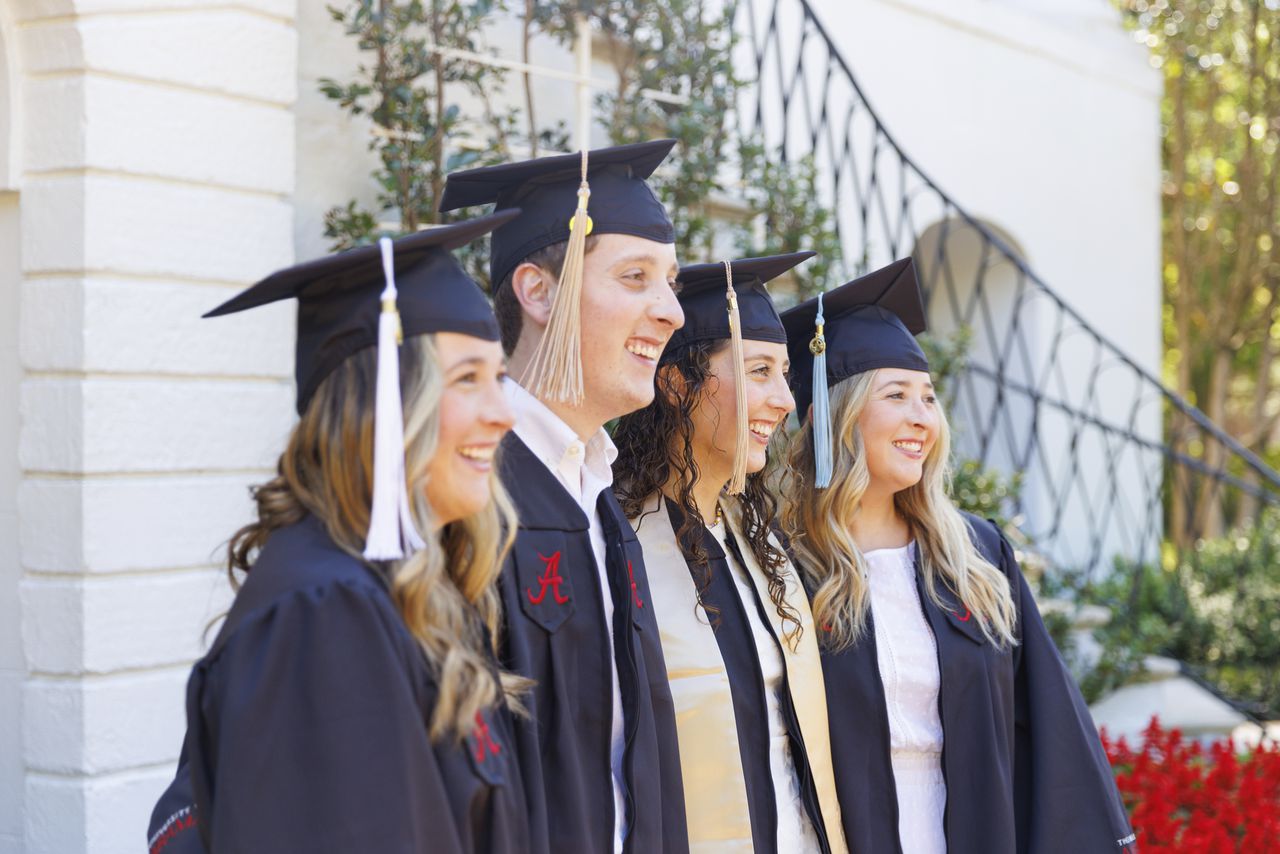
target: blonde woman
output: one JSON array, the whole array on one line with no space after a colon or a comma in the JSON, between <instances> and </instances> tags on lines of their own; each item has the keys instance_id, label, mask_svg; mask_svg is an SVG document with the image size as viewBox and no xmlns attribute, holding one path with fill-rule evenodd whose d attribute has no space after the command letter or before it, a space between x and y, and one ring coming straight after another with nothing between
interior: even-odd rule
<instances>
[{"instance_id":1,"label":"blonde woman","mask_svg":"<svg viewBox=\"0 0 1280 854\"><path fill-rule=\"evenodd\" d=\"M786 334L764 284L814 255L807 252L684 267L678 277L685 322L661 355L654 403L621 419L613 436L620 452L614 466L618 497L644 550L650 591L675 706L690 850L696 852L844 853L829 745L827 711L816 633L802 584L772 529L777 504L767 487L769 441L795 406L788 387Z\"/></svg>"},{"instance_id":2,"label":"blonde woman","mask_svg":"<svg viewBox=\"0 0 1280 854\"><path fill-rule=\"evenodd\" d=\"M1089 713L1048 635L1011 549L994 524L960 512L946 495L950 433L930 379L926 357L913 336L924 330L923 306L911 259L904 259L784 313L801 425L789 454L782 520L810 590L815 621L821 628L833 751L845 833L852 851L918 854L1035 854L1125 851L1135 841Z\"/></svg>"},{"instance_id":3,"label":"blonde woman","mask_svg":"<svg viewBox=\"0 0 1280 854\"><path fill-rule=\"evenodd\" d=\"M299 302L296 369L300 418L280 459L277 477L254 490L258 517L230 540L229 569L247 573L208 653L193 669L187 695L187 733L178 777L155 810L149 843L152 851L511 852L530 850L526 799L511 743L512 723L493 653L501 612L495 581L515 520L492 471L494 451L513 421L501 387L504 366L495 319L477 286L447 252L512 218L505 213L343 253L277 273L210 313L218 316L293 297Z\"/></svg>"}]
</instances>

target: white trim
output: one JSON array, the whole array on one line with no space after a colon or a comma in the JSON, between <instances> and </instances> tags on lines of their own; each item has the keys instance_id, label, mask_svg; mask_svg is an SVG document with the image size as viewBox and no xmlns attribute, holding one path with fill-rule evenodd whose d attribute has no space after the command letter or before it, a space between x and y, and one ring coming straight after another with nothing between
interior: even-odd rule
<instances>
[{"instance_id":1,"label":"white trim","mask_svg":"<svg viewBox=\"0 0 1280 854\"><path fill-rule=\"evenodd\" d=\"M18 59L18 44L16 23L13 18L12 4L0 3L0 191L18 190L20 181L23 126L21 105L20 66Z\"/></svg>"}]
</instances>

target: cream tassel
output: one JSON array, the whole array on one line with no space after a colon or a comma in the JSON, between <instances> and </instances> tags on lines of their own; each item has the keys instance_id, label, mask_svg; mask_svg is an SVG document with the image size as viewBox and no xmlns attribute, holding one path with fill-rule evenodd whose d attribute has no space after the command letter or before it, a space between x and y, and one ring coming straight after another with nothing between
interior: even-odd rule
<instances>
[{"instance_id":1,"label":"cream tassel","mask_svg":"<svg viewBox=\"0 0 1280 854\"><path fill-rule=\"evenodd\" d=\"M819 293L815 335L809 345L814 358L813 367L812 421L815 462L815 488L822 489L830 485L833 467L833 448L826 361L826 345L824 331L823 296Z\"/></svg>"},{"instance_id":2,"label":"cream tassel","mask_svg":"<svg viewBox=\"0 0 1280 854\"><path fill-rule=\"evenodd\" d=\"M593 226L587 212L590 189L587 179L588 157L584 149L581 161L581 180L577 195L577 209L570 223L570 236L551 309L549 323L535 351L525 376L526 386L535 397L547 401L556 401L575 406L581 405L584 395L583 371L581 359L581 302L585 241Z\"/></svg>"},{"instance_id":3,"label":"cream tassel","mask_svg":"<svg viewBox=\"0 0 1280 854\"><path fill-rule=\"evenodd\" d=\"M392 241L384 236L380 241L385 280L378 331L373 463L372 509L364 556L367 560L399 560L423 547L424 543L413 522L406 484L404 427L399 373L399 349L403 336L396 302L397 292L394 276L394 255Z\"/></svg>"},{"instance_id":4,"label":"cream tassel","mask_svg":"<svg viewBox=\"0 0 1280 854\"><path fill-rule=\"evenodd\" d=\"M744 490L747 474L749 434L745 360L740 317L730 262L724 261L727 281L727 296L732 360L736 401L735 439L732 475L726 490L729 495L738 495Z\"/></svg>"}]
</instances>

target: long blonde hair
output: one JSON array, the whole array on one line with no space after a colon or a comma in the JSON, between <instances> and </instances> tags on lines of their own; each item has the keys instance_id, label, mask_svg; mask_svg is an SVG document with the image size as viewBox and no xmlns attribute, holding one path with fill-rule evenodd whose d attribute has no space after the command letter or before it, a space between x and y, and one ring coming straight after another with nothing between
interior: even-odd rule
<instances>
[{"instance_id":1,"label":"long blonde hair","mask_svg":"<svg viewBox=\"0 0 1280 854\"><path fill-rule=\"evenodd\" d=\"M813 488L814 455L812 418L808 416L791 442L782 487L784 499L781 519L802 570L816 590L812 605L815 624L830 630L821 639L828 648L839 650L856 643L865 632L870 602L866 579L868 566L850 531L851 522L871 481L858 422L869 400L877 371L871 370L850 377L832 386L830 399L834 442L832 485L820 491ZM971 540L965 520L948 496L949 481L950 430L940 406L938 438L924 464L922 480L893 496L896 509L905 518L916 541L926 592L939 607L946 608L939 595L940 585L946 585L973 614L987 639L1000 648L1013 645L1016 611L1006 575L982 556Z\"/></svg>"},{"instance_id":2,"label":"long blonde hair","mask_svg":"<svg viewBox=\"0 0 1280 854\"><path fill-rule=\"evenodd\" d=\"M436 530L425 489L426 472L437 447L443 382L432 335L407 337L401 350L401 381L405 413L406 468L413 516L428 545L407 559L385 565L393 600L409 632L417 639L437 679L439 691L429 727L430 738L437 741L449 734L459 739L472 732L478 712L498 702L504 692L515 705L528 680L501 673L501 687L494 681L490 661L499 641L501 602L495 585L503 558L515 538L515 509L496 476L491 476L492 501L480 512ZM273 530L298 522L308 513L318 518L339 548L360 561L370 517L376 351L370 347L347 358L320 384L279 459L277 477L253 490L259 518L235 533L228 548L228 571L251 571L253 560Z\"/></svg>"}]
</instances>

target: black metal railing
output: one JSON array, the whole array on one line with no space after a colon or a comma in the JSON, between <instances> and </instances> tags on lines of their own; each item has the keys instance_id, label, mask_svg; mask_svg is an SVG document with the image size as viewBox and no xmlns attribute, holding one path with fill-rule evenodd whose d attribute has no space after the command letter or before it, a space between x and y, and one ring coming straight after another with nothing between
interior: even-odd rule
<instances>
[{"instance_id":1,"label":"black metal railing","mask_svg":"<svg viewBox=\"0 0 1280 854\"><path fill-rule=\"evenodd\" d=\"M896 257L914 254L927 293L931 326L942 334L963 329L970 338L967 361L945 391L961 454L1022 478L1016 506L1020 527L1055 566L1091 573L1118 557L1149 563L1159 560L1163 540L1183 545L1249 520L1261 505L1280 504L1280 476L1108 338L1029 268L1014 246L993 227L970 215L911 160L871 108L851 69L805 0L739 0L736 25L739 41L739 130L784 163L806 162L820 174L818 203L832 209L842 256L834 271L849 278Z\"/></svg>"}]
</instances>

